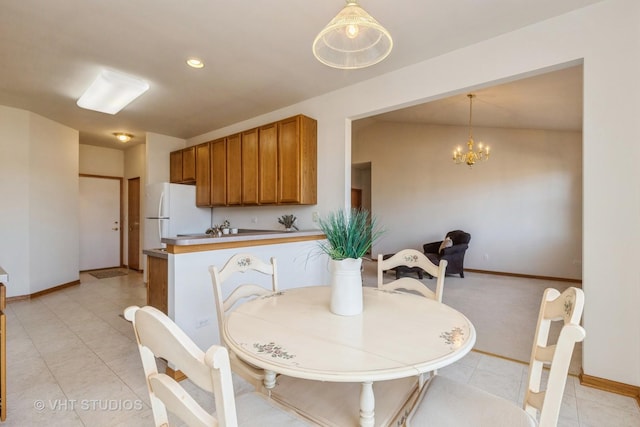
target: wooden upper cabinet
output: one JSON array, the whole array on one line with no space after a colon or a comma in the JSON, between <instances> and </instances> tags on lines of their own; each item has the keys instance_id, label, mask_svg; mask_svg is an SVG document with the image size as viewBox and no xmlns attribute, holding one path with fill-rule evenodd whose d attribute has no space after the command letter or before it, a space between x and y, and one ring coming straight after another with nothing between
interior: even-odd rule
<instances>
[{"instance_id":1,"label":"wooden upper cabinet","mask_svg":"<svg viewBox=\"0 0 640 427\"><path fill-rule=\"evenodd\" d=\"M227 202L226 179L226 139L222 138L211 142L210 145L211 191L211 206L225 206Z\"/></svg>"},{"instance_id":2,"label":"wooden upper cabinet","mask_svg":"<svg viewBox=\"0 0 640 427\"><path fill-rule=\"evenodd\" d=\"M183 155L182 150L178 150L170 153L170 183L178 183L182 182L182 163Z\"/></svg>"},{"instance_id":3,"label":"wooden upper cabinet","mask_svg":"<svg viewBox=\"0 0 640 427\"><path fill-rule=\"evenodd\" d=\"M301 114L278 122L278 203L287 204L317 204L317 121Z\"/></svg>"},{"instance_id":4,"label":"wooden upper cabinet","mask_svg":"<svg viewBox=\"0 0 640 427\"><path fill-rule=\"evenodd\" d=\"M170 182L175 183L187 183L191 184L195 183L196 177L195 152L195 147L189 147L184 149L175 151L170 153Z\"/></svg>"},{"instance_id":5,"label":"wooden upper cabinet","mask_svg":"<svg viewBox=\"0 0 640 427\"><path fill-rule=\"evenodd\" d=\"M196 206L205 207L210 206L211 200L211 186L210 163L210 147L209 142L195 146L195 156L196 166L195 170L196 174Z\"/></svg>"},{"instance_id":6,"label":"wooden upper cabinet","mask_svg":"<svg viewBox=\"0 0 640 427\"><path fill-rule=\"evenodd\" d=\"M242 192L242 204L247 205L257 205L259 202L258 196L259 174L259 170L258 155L259 151L258 146L259 130L256 128L242 133Z\"/></svg>"},{"instance_id":7,"label":"wooden upper cabinet","mask_svg":"<svg viewBox=\"0 0 640 427\"><path fill-rule=\"evenodd\" d=\"M196 205L201 207L224 206L291 204L317 204L317 120L301 115L293 117L195 146L172 152L170 158L171 182L196 184Z\"/></svg>"},{"instance_id":8,"label":"wooden upper cabinet","mask_svg":"<svg viewBox=\"0 0 640 427\"><path fill-rule=\"evenodd\" d=\"M258 195L260 204L275 204L278 200L278 142L278 127L276 122L259 128L258 135L259 186Z\"/></svg>"},{"instance_id":9,"label":"wooden upper cabinet","mask_svg":"<svg viewBox=\"0 0 640 427\"><path fill-rule=\"evenodd\" d=\"M194 146L183 149L182 170L182 178L183 182L195 183L196 177L195 149L195 147Z\"/></svg>"},{"instance_id":10,"label":"wooden upper cabinet","mask_svg":"<svg viewBox=\"0 0 640 427\"><path fill-rule=\"evenodd\" d=\"M242 135L239 133L226 138L226 175L227 193L226 202L229 206L242 204Z\"/></svg>"}]
</instances>

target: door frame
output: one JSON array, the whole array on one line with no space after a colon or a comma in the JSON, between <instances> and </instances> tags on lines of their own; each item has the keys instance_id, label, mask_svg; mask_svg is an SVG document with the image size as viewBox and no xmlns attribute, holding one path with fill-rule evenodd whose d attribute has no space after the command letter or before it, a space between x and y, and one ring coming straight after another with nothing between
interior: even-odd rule
<instances>
[{"instance_id":1,"label":"door frame","mask_svg":"<svg viewBox=\"0 0 640 427\"><path fill-rule=\"evenodd\" d=\"M143 195L141 192L142 188L141 177L137 176L132 178L127 178L127 231L126 237L127 249L127 267L136 271L142 271L141 252L141 240L140 236L141 226L141 202L140 200ZM137 268L133 269L130 262L132 257L131 244L132 240L130 231L131 225L131 210L134 206L137 210L138 222L138 231L136 239L137 241L137 251L136 256L138 260ZM131 182L136 180L138 189L138 199L136 204L131 203Z\"/></svg>"},{"instance_id":2,"label":"door frame","mask_svg":"<svg viewBox=\"0 0 640 427\"><path fill-rule=\"evenodd\" d=\"M110 176L91 174L86 174L80 173L79 177L95 178L102 179L110 179L119 181L119 197L120 201L119 206L119 246L119 263L120 267L123 267L123 223L124 219L123 206L123 178L121 177Z\"/></svg>"}]
</instances>

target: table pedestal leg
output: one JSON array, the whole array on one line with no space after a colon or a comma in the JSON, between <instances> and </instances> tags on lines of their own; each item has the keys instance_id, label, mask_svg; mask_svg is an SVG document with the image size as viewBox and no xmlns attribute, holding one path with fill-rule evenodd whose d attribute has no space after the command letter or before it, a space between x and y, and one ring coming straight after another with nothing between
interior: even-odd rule
<instances>
[{"instance_id":1,"label":"table pedestal leg","mask_svg":"<svg viewBox=\"0 0 640 427\"><path fill-rule=\"evenodd\" d=\"M264 378L263 383L268 392L268 395L271 396L271 391L274 387L275 389L276 381L276 374L274 371L266 370L264 372Z\"/></svg>"},{"instance_id":2,"label":"table pedestal leg","mask_svg":"<svg viewBox=\"0 0 640 427\"><path fill-rule=\"evenodd\" d=\"M375 419L375 399L373 391L372 382L363 382L361 387L360 404L360 427L374 427Z\"/></svg>"}]
</instances>

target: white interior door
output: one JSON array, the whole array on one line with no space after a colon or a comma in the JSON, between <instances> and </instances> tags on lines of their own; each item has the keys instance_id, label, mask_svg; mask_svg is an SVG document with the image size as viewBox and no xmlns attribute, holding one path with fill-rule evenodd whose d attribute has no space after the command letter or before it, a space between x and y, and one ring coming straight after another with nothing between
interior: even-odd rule
<instances>
[{"instance_id":1,"label":"white interior door","mask_svg":"<svg viewBox=\"0 0 640 427\"><path fill-rule=\"evenodd\" d=\"M120 242L121 238L120 209L120 181L116 179L89 177L80 177L80 271L120 266Z\"/></svg>"}]
</instances>

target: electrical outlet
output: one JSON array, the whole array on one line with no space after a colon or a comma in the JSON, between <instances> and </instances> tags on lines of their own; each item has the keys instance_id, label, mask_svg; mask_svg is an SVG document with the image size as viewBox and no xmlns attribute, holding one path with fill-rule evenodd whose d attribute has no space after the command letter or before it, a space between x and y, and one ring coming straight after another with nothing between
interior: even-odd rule
<instances>
[{"instance_id":1,"label":"electrical outlet","mask_svg":"<svg viewBox=\"0 0 640 427\"><path fill-rule=\"evenodd\" d=\"M258 218L254 216L253 218L252 216L251 222L255 224L259 223L258 222Z\"/></svg>"},{"instance_id":2,"label":"electrical outlet","mask_svg":"<svg viewBox=\"0 0 640 427\"><path fill-rule=\"evenodd\" d=\"M490 254L486 253L483 255L483 259L486 261L490 260L489 259L489 255Z\"/></svg>"},{"instance_id":3,"label":"electrical outlet","mask_svg":"<svg viewBox=\"0 0 640 427\"><path fill-rule=\"evenodd\" d=\"M319 212L315 211L312 214L312 221L314 222L318 222L319 220Z\"/></svg>"}]
</instances>

